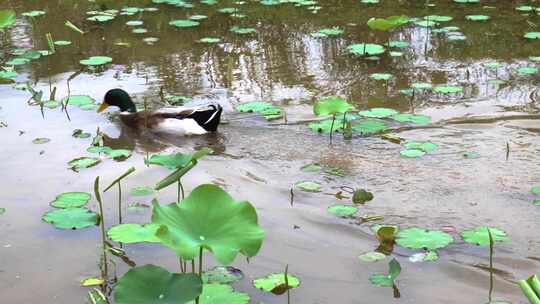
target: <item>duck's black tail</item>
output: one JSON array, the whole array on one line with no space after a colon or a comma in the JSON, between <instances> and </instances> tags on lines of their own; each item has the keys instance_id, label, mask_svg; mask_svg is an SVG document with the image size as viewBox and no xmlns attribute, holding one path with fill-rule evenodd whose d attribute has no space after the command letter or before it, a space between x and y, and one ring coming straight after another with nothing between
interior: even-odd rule
<instances>
[{"instance_id":1,"label":"duck's black tail","mask_svg":"<svg viewBox=\"0 0 540 304\"><path fill-rule=\"evenodd\" d=\"M196 110L187 116L187 118L194 119L197 123L199 125L209 132L213 132L217 131L218 125L220 124L220 120L223 108L218 104L211 104L206 107L201 108Z\"/></svg>"}]
</instances>

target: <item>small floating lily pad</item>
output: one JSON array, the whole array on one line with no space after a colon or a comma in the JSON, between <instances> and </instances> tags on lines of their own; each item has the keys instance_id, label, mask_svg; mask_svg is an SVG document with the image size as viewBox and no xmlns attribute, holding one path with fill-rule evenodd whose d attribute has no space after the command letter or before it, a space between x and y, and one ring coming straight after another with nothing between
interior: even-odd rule
<instances>
[{"instance_id":1,"label":"small floating lily pad","mask_svg":"<svg viewBox=\"0 0 540 304\"><path fill-rule=\"evenodd\" d=\"M308 181L307 181L296 182L295 186L305 191L312 192L319 192L321 188L321 186L319 183Z\"/></svg>"},{"instance_id":2,"label":"small floating lily pad","mask_svg":"<svg viewBox=\"0 0 540 304\"><path fill-rule=\"evenodd\" d=\"M250 34L255 33L258 31L254 28L244 27L233 26L234 27L230 28L230 31L239 34Z\"/></svg>"},{"instance_id":3,"label":"small floating lily pad","mask_svg":"<svg viewBox=\"0 0 540 304\"><path fill-rule=\"evenodd\" d=\"M213 44L218 43L222 40L220 38L210 37L205 37L198 40L200 43L204 43Z\"/></svg>"},{"instance_id":4,"label":"small floating lily pad","mask_svg":"<svg viewBox=\"0 0 540 304\"><path fill-rule=\"evenodd\" d=\"M37 144L44 144L50 142L50 139L48 138L34 138L36 139L32 140L32 143Z\"/></svg>"},{"instance_id":5,"label":"small floating lily pad","mask_svg":"<svg viewBox=\"0 0 540 304\"><path fill-rule=\"evenodd\" d=\"M537 67L531 66L527 66L525 67L521 67L516 70L519 74L528 75L530 75L538 73L539 69Z\"/></svg>"},{"instance_id":6,"label":"small floating lily pad","mask_svg":"<svg viewBox=\"0 0 540 304\"><path fill-rule=\"evenodd\" d=\"M301 170L305 172L320 172L322 170L322 166L318 164L309 164L307 165L302 167Z\"/></svg>"},{"instance_id":7,"label":"small floating lily pad","mask_svg":"<svg viewBox=\"0 0 540 304\"><path fill-rule=\"evenodd\" d=\"M468 15L464 17L466 18L465 19L472 21L486 21L490 19L491 19L491 17L486 15Z\"/></svg>"},{"instance_id":8,"label":"small floating lily pad","mask_svg":"<svg viewBox=\"0 0 540 304\"><path fill-rule=\"evenodd\" d=\"M540 194L540 186L534 186L531 188L531 192L534 194Z\"/></svg>"},{"instance_id":9,"label":"small floating lily pad","mask_svg":"<svg viewBox=\"0 0 540 304\"><path fill-rule=\"evenodd\" d=\"M32 10L34 11L23 12L21 15L28 17L36 17L41 16L46 14L46 12L45 11L37 10Z\"/></svg>"},{"instance_id":10,"label":"small floating lily pad","mask_svg":"<svg viewBox=\"0 0 540 304\"><path fill-rule=\"evenodd\" d=\"M424 151L417 149L408 149L400 151L400 154L405 157L411 158L415 158L423 156L426 154Z\"/></svg>"},{"instance_id":11,"label":"small floating lily pad","mask_svg":"<svg viewBox=\"0 0 540 304\"><path fill-rule=\"evenodd\" d=\"M393 109L387 108L373 108L368 110L359 112L358 114L362 116L374 118L383 118L398 114L399 112Z\"/></svg>"},{"instance_id":12,"label":"small floating lily pad","mask_svg":"<svg viewBox=\"0 0 540 304\"><path fill-rule=\"evenodd\" d=\"M150 195L154 193L154 189L150 187L146 186L137 186L139 187L135 187L130 190L130 194L133 196L145 196Z\"/></svg>"},{"instance_id":13,"label":"small floating lily pad","mask_svg":"<svg viewBox=\"0 0 540 304\"><path fill-rule=\"evenodd\" d=\"M58 40L53 42L55 43L54 44L58 46L67 46L72 44L72 42L71 41L63 40Z\"/></svg>"},{"instance_id":14,"label":"small floating lily pad","mask_svg":"<svg viewBox=\"0 0 540 304\"><path fill-rule=\"evenodd\" d=\"M371 283L378 286L387 287L391 287L395 285L394 281L401 272L401 267L399 263L396 259L392 259L389 263L389 273L387 274L375 274L371 275L369 279Z\"/></svg>"},{"instance_id":15,"label":"small floating lily pad","mask_svg":"<svg viewBox=\"0 0 540 304\"><path fill-rule=\"evenodd\" d=\"M389 126L384 122L379 120L371 119L364 119L366 120L361 120L357 123L352 126L352 129L356 132L360 133L361 134L371 134L381 132L389 128Z\"/></svg>"},{"instance_id":16,"label":"small floating lily pad","mask_svg":"<svg viewBox=\"0 0 540 304\"><path fill-rule=\"evenodd\" d=\"M46 222L52 224L56 227L60 229L80 229L96 225L98 222L98 215L94 212L85 208L68 208L66 209L61 209L48 212L43 215L42 219Z\"/></svg>"},{"instance_id":17,"label":"small floating lily pad","mask_svg":"<svg viewBox=\"0 0 540 304\"><path fill-rule=\"evenodd\" d=\"M433 90L434 92L439 93L445 94L458 93L463 92L463 87L459 86L449 85L442 85L440 86L436 86Z\"/></svg>"},{"instance_id":18,"label":"small floating lily pad","mask_svg":"<svg viewBox=\"0 0 540 304\"><path fill-rule=\"evenodd\" d=\"M383 54L386 50L383 45L375 44L369 44L361 43L359 44L354 44L347 46L347 49L349 53L360 56L371 55L369 56L374 55Z\"/></svg>"},{"instance_id":19,"label":"small floating lily pad","mask_svg":"<svg viewBox=\"0 0 540 304\"><path fill-rule=\"evenodd\" d=\"M426 115L416 114L405 113L401 113L393 116L391 117L395 120L399 122L410 122L421 125L430 123L431 121L431 117Z\"/></svg>"},{"instance_id":20,"label":"small floating lily pad","mask_svg":"<svg viewBox=\"0 0 540 304\"><path fill-rule=\"evenodd\" d=\"M369 77L375 80L382 80L387 81L393 78L393 75L388 73L374 73L369 76Z\"/></svg>"},{"instance_id":21,"label":"small floating lily pad","mask_svg":"<svg viewBox=\"0 0 540 304\"><path fill-rule=\"evenodd\" d=\"M4 214L6 211L6 209L4 208L0 208L0 215Z\"/></svg>"},{"instance_id":22,"label":"small floating lily pad","mask_svg":"<svg viewBox=\"0 0 540 304\"><path fill-rule=\"evenodd\" d=\"M51 206L57 208L72 208L81 207L87 204L91 197L90 193L84 192L66 192L57 196L54 201L50 203Z\"/></svg>"},{"instance_id":23,"label":"small floating lily pad","mask_svg":"<svg viewBox=\"0 0 540 304\"><path fill-rule=\"evenodd\" d=\"M433 143L429 141L408 141L403 145L408 149L415 149L420 150L426 152L431 152L437 149L438 145Z\"/></svg>"},{"instance_id":24,"label":"small floating lily pad","mask_svg":"<svg viewBox=\"0 0 540 304\"><path fill-rule=\"evenodd\" d=\"M359 259L364 262L375 262L380 260L384 260L386 257L386 255L378 252L372 251L374 252L368 252L363 254L359 256Z\"/></svg>"},{"instance_id":25,"label":"small floating lily pad","mask_svg":"<svg viewBox=\"0 0 540 304\"><path fill-rule=\"evenodd\" d=\"M435 230L430 230L413 227L399 231L397 235L396 243L403 247L415 249L419 249L426 248L424 249L434 250L448 246L453 240L452 236L447 233L441 231Z\"/></svg>"},{"instance_id":26,"label":"small floating lily pad","mask_svg":"<svg viewBox=\"0 0 540 304\"><path fill-rule=\"evenodd\" d=\"M148 224L142 225L129 223L131 224L121 224L112 227L106 232L110 239L116 242L127 243L139 243L143 242L160 243L160 240L155 235L157 231L161 225L155 224Z\"/></svg>"},{"instance_id":27,"label":"small floating lily pad","mask_svg":"<svg viewBox=\"0 0 540 304\"><path fill-rule=\"evenodd\" d=\"M63 101L64 104L75 105L81 106L95 103L95 100L89 96L85 95L71 95L73 96L69 96L69 98L65 98Z\"/></svg>"},{"instance_id":28,"label":"small floating lily pad","mask_svg":"<svg viewBox=\"0 0 540 304\"><path fill-rule=\"evenodd\" d=\"M268 292L272 292L275 288L280 286L285 285L285 273L275 273L264 277L253 280L253 286L258 289ZM297 288L300 284L299 278L289 273L287 275L288 284L290 288Z\"/></svg>"},{"instance_id":29,"label":"small floating lily pad","mask_svg":"<svg viewBox=\"0 0 540 304\"><path fill-rule=\"evenodd\" d=\"M203 282L208 283L218 283L225 284L234 282L242 280L244 276L243 272L239 269L231 266L217 266L204 272L202 276L203 278Z\"/></svg>"},{"instance_id":30,"label":"small floating lily pad","mask_svg":"<svg viewBox=\"0 0 540 304\"><path fill-rule=\"evenodd\" d=\"M108 63L112 62L113 59L111 57L105 56L93 56L86 59L80 61L80 64L84 65L93 66L103 65Z\"/></svg>"},{"instance_id":31,"label":"small floating lily pad","mask_svg":"<svg viewBox=\"0 0 540 304\"><path fill-rule=\"evenodd\" d=\"M68 164L70 168L77 169L88 168L96 165L100 162L100 158L88 157L79 157L81 158L76 158L68 162Z\"/></svg>"},{"instance_id":32,"label":"small floating lily pad","mask_svg":"<svg viewBox=\"0 0 540 304\"><path fill-rule=\"evenodd\" d=\"M101 22L99 23L110 21L114 19L115 17L112 15L97 15L89 17L86 19L90 21Z\"/></svg>"},{"instance_id":33,"label":"small floating lily pad","mask_svg":"<svg viewBox=\"0 0 540 304\"><path fill-rule=\"evenodd\" d=\"M328 212L341 217L345 217L350 216L358 212L358 208L354 206L350 205L339 204L335 204L327 208Z\"/></svg>"},{"instance_id":34,"label":"small floating lily pad","mask_svg":"<svg viewBox=\"0 0 540 304\"><path fill-rule=\"evenodd\" d=\"M419 90L430 89L434 86L433 85L429 83L421 82L416 82L418 83L413 83L411 84L411 88Z\"/></svg>"},{"instance_id":35,"label":"small floating lily pad","mask_svg":"<svg viewBox=\"0 0 540 304\"><path fill-rule=\"evenodd\" d=\"M465 230L461 233L461 235L464 241L469 243L476 244L481 246L485 246L490 244L489 238L488 227L484 226L480 227L477 227L473 229ZM492 238L494 242L500 242L504 241L508 239L506 232L497 228L489 227L490 233L491 231Z\"/></svg>"},{"instance_id":36,"label":"small floating lily pad","mask_svg":"<svg viewBox=\"0 0 540 304\"><path fill-rule=\"evenodd\" d=\"M531 39L540 39L540 32L527 32L524 36L524 38Z\"/></svg>"}]
</instances>

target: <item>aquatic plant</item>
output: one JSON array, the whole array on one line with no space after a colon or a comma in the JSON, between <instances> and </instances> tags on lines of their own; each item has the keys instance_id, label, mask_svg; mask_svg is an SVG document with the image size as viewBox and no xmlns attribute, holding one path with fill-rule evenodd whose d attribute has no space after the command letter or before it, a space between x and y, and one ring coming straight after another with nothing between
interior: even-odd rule
<instances>
[{"instance_id":1,"label":"aquatic plant","mask_svg":"<svg viewBox=\"0 0 540 304\"><path fill-rule=\"evenodd\" d=\"M296 288L300 286L300 279L297 277L288 273L288 265L286 265L284 273L273 273L263 277L253 280L253 286L264 291L279 295L287 293L287 303L290 304L291 302L290 294L290 290Z\"/></svg>"},{"instance_id":2,"label":"aquatic plant","mask_svg":"<svg viewBox=\"0 0 540 304\"><path fill-rule=\"evenodd\" d=\"M332 115L332 121L330 129L330 142L332 141L333 129L337 114L343 114L343 120L346 121L346 113L350 110L354 109L354 106L350 104L345 100L339 97L332 96L323 98L316 102L313 106L313 111L315 115L320 116Z\"/></svg>"},{"instance_id":3,"label":"aquatic plant","mask_svg":"<svg viewBox=\"0 0 540 304\"><path fill-rule=\"evenodd\" d=\"M524 280L520 280L519 279L518 284L521 289L523 293L527 298L531 304L539 304L540 302L540 280L539 280L537 275L533 275L528 278L528 279Z\"/></svg>"},{"instance_id":4,"label":"aquatic plant","mask_svg":"<svg viewBox=\"0 0 540 304\"><path fill-rule=\"evenodd\" d=\"M16 19L16 14L14 10L9 9L7 10L0 10L0 31L2 31L6 28L10 27L11 26L15 23Z\"/></svg>"},{"instance_id":5,"label":"aquatic plant","mask_svg":"<svg viewBox=\"0 0 540 304\"><path fill-rule=\"evenodd\" d=\"M104 193L106 192L115 185L119 186L118 187L118 223L121 224L122 222L122 194L121 181L126 177L136 171L135 167L130 167L128 170L119 176L108 185L103 191Z\"/></svg>"},{"instance_id":6,"label":"aquatic plant","mask_svg":"<svg viewBox=\"0 0 540 304\"><path fill-rule=\"evenodd\" d=\"M369 279L372 284L383 287L392 287L394 292L394 297L399 299L400 295L399 290L396 285L395 281L401 272L401 266L399 262L394 258L389 263L389 269L388 274L375 274L371 275Z\"/></svg>"}]
</instances>

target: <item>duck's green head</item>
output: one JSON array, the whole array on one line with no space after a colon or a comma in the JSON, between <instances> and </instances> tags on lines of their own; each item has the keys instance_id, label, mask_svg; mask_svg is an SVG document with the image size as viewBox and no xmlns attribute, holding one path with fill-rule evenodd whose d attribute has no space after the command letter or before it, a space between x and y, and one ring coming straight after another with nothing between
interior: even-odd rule
<instances>
[{"instance_id":1,"label":"duck's green head","mask_svg":"<svg viewBox=\"0 0 540 304\"><path fill-rule=\"evenodd\" d=\"M110 106L115 106L119 108L123 112L136 112L136 108L128 93L121 89L112 89L107 92L102 103L96 112L101 112Z\"/></svg>"}]
</instances>

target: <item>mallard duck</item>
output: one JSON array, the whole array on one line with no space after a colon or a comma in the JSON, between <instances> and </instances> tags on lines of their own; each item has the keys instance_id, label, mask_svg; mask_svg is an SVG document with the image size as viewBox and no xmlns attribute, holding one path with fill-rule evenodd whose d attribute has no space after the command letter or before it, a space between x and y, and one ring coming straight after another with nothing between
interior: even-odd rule
<instances>
[{"instance_id":1,"label":"mallard duck","mask_svg":"<svg viewBox=\"0 0 540 304\"><path fill-rule=\"evenodd\" d=\"M107 92L102 103L96 112L101 112L110 106L115 106L119 108L121 112L119 115L121 121L127 126L137 129L146 128L160 132L172 133L178 135L199 135L216 131L220 122L222 111L222 107L218 104L210 104L192 107L172 107L164 108L154 111L139 111L138 113L134 103L127 92L121 89L112 89Z\"/></svg>"}]
</instances>

